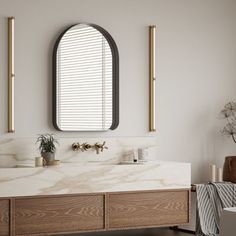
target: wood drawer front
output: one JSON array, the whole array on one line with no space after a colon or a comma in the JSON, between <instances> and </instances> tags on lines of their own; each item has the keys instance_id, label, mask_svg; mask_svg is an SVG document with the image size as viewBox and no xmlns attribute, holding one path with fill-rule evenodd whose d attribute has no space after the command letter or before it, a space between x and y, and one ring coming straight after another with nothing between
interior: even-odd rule
<instances>
[{"instance_id":1,"label":"wood drawer front","mask_svg":"<svg viewBox=\"0 0 236 236\"><path fill-rule=\"evenodd\" d=\"M189 192L184 190L182 191L165 191L155 192L131 193L113 194L109 195L109 228L118 228L141 227L149 227L185 223L189 222Z\"/></svg>"},{"instance_id":2,"label":"wood drawer front","mask_svg":"<svg viewBox=\"0 0 236 236\"><path fill-rule=\"evenodd\" d=\"M35 198L15 199L15 229L16 235L30 235L40 233L74 232L81 231L103 229L104 227L104 195L86 195L82 196L71 196L49 197Z\"/></svg>"},{"instance_id":3,"label":"wood drawer front","mask_svg":"<svg viewBox=\"0 0 236 236\"><path fill-rule=\"evenodd\" d=\"M10 235L10 222L9 218L10 212L10 201L8 200L0 200L0 236L6 236Z\"/></svg>"}]
</instances>

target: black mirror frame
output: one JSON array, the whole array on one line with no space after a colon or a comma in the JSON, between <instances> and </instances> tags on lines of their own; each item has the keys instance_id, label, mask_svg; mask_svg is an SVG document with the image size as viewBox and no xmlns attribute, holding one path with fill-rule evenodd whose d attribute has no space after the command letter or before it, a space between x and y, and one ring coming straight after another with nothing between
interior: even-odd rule
<instances>
[{"instance_id":1,"label":"black mirror frame","mask_svg":"<svg viewBox=\"0 0 236 236\"><path fill-rule=\"evenodd\" d=\"M119 124L119 55L118 48L113 38L112 37L106 30L99 26L95 24L87 23L79 23L70 26L65 29L59 36L55 43L53 51L53 105L53 125L56 129L60 131L65 131L60 129L57 123L57 111L56 107L57 97L57 75L56 71L57 67L57 52L58 46L62 37L63 37L65 33L73 27L80 24L86 24L96 29L105 37L108 42L111 49L112 55L112 88L112 95L113 93L112 104L113 108L112 113L113 118L111 127L109 129L113 130L117 128ZM83 131L73 131L76 132L85 132Z\"/></svg>"}]
</instances>

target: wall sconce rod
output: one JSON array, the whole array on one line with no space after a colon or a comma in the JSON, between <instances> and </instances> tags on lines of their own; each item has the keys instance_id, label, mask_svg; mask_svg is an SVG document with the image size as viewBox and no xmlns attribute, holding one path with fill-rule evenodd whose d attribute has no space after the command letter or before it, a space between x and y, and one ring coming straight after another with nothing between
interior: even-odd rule
<instances>
[{"instance_id":1,"label":"wall sconce rod","mask_svg":"<svg viewBox=\"0 0 236 236\"><path fill-rule=\"evenodd\" d=\"M155 25L151 25L150 27L149 25L149 58L150 56L149 63L149 87L150 91L149 112L149 130L150 132L154 132L156 131L155 122L155 83L156 79L155 70L155 39L156 27Z\"/></svg>"},{"instance_id":2,"label":"wall sconce rod","mask_svg":"<svg viewBox=\"0 0 236 236\"><path fill-rule=\"evenodd\" d=\"M15 132L14 121L14 80L15 76L14 67L14 24L15 18L13 17L9 17L8 20L8 132L12 133Z\"/></svg>"}]
</instances>

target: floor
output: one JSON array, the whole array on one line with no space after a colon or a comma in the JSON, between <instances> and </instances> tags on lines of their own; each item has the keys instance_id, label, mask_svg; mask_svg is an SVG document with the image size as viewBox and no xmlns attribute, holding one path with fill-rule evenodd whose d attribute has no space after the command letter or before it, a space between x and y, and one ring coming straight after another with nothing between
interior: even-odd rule
<instances>
[{"instance_id":1,"label":"floor","mask_svg":"<svg viewBox=\"0 0 236 236\"><path fill-rule=\"evenodd\" d=\"M193 235L193 234L182 232L161 228L163 229L150 229L134 230L118 231L108 232L90 233L82 234L78 234L81 236L189 236Z\"/></svg>"}]
</instances>

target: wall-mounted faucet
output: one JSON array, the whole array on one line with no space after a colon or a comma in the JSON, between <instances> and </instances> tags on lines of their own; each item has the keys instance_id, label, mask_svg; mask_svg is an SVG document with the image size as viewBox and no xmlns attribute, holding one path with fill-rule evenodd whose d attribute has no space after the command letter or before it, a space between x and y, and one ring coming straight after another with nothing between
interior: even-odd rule
<instances>
[{"instance_id":1,"label":"wall-mounted faucet","mask_svg":"<svg viewBox=\"0 0 236 236\"><path fill-rule=\"evenodd\" d=\"M107 143L104 141L102 144L97 142L98 143L96 143L93 145L91 145L87 143L86 142L81 144L77 142L78 143L73 143L72 146L72 150L75 151L80 150L83 151L81 152L86 151L92 148L95 149L97 154L99 154L101 150L102 153L104 149L108 149L108 147L104 145Z\"/></svg>"},{"instance_id":2,"label":"wall-mounted faucet","mask_svg":"<svg viewBox=\"0 0 236 236\"><path fill-rule=\"evenodd\" d=\"M105 142L104 140L103 144L96 143L95 142L94 147L96 151L98 155L101 150L102 153L104 149L108 149L109 148L105 146Z\"/></svg>"}]
</instances>

